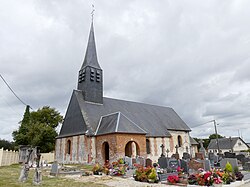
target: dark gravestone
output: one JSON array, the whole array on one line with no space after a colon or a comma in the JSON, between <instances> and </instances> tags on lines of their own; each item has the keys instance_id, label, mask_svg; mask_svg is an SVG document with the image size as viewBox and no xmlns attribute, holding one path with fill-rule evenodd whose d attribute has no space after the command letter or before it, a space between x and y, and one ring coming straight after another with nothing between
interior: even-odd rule
<instances>
[{"instance_id":1,"label":"dark gravestone","mask_svg":"<svg viewBox=\"0 0 250 187\"><path fill-rule=\"evenodd\" d=\"M148 158L146 160L146 167L152 167L152 160Z\"/></svg>"},{"instance_id":2,"label":"dark gravestone","mask_svg":"<svg viewBox=\"0 0 250 187\"><path fill-rule=\"evenodd\" d=\"M162 158L161 156L158 160L158 162L160 166L160 168L162 168L166 169L168 166L168 160L164 155Z\"/></svg>"},{"instance_id":3,"label":"dark gravestone","mask_svg":"<svg viewBox=\"0 0 250 187\"><path fill-rule=\"evenodd\" d=\"M177 171L178 166L180 166L180 164L178 160L176 159L169 159L168 164L168 168L173 171Z\"/></svg>"},{"instance_id":4,"label":"dark gravestone","mask_svg":"<svg viewBox=\"0 0 250 187\"><path fill-rule=\"evenodd\" d=\"M232 166L232 168L238 167L238 162L236 158L225 158L220 161L220 166L223 170L224 169L227 162L229 162Z\"/></svg>"},{"instance_id":5,"label":"dark gravestone","mask_svg":"<svg viewBox=\"0 0 250 187\"><path fill-rule=\"evenodd\" d=\"M197 159L204 160L204 154L202 153L195 153L195 158Z\"/></svg>"},{"instance_id":6,"label":"dark gravestone","mask_svg":"<svg viewBox=\"0 0 250 187\"><path fill-rule=\"evenodd\" d=\"M179 167L183 168L183 172L187 173L189 171L188 162L189 161L183 159L180 161L180 165L182 165Z\"/></svg>"},{"instance_id":7,"label":"dark gravestone","mask_svg":"<svg viewBox=\"0 0 250 187\"><path fill-rule=\"evenodd\" d=\"M53 161L55 162L52 164L50 175L55 176L57 176L58 172L58 165L57 161Z\"/></svg>"},{"instance_id":8,"label":"dark gravestone","mask_svg":"<svg viewBox=\"0 0 250 187\"><path fill-rule=\"evenodd\" d=\"M250 162L246 162L244 166L243 164L243 170L248 171L250 170Z\"/></svg>"},{"instance_id":9,"label":"dark gravestone","mask_svg":"<svg viewBox=\"0 0 250 187\"><path fill-rule=\"evenodd\" d=\"M229 152L225 152L225 154L224 152L225 158L236 158L236 154L234 153Z\"/></svg>"},{"instance_id":10,"label":"dark gravestone","mask_svg":"<svg viewBox=\"0 0 250 187\"><path fill-rule=\"evenodd\" d=\"M188 162L189 169L192 169L196 171L201 168L204 169L204 163L200 161L192 159L191 159L189 163Z\"/></svg>"},{"instance_id":11,"label":"dark gravestone","mask_svg":"<svg viewBox=\"0 0 250 187\"><path fill-rule=\"evenodd\" d=\"M182 159L187 160L191 158L190 154L188 153L183 153L183 155Z\"/></svg>"}]
</instances>

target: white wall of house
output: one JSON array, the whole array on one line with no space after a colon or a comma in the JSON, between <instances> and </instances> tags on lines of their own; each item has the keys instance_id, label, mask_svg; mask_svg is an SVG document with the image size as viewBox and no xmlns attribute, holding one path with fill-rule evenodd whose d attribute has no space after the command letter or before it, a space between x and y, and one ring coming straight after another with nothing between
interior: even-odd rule
<instances>
[{"instance_id":1,"label":"white wall of house","mask_svg":"<svg viewBox=\"0 0 250 187\"><path fill-rule=\"evenodd\" d=\"M248 150L248 146L243 142L242 142L239 138L233 148L234 153L235 152L239 152L244 150Z\"/></svg>"}]
</instances>

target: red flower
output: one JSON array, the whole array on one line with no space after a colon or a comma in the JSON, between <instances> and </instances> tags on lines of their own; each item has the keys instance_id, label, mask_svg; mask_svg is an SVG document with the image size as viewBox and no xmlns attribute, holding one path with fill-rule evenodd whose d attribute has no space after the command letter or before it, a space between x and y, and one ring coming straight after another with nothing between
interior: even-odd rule
<instances>
[{"instance_id":1,"label":"red flower","mask_svg":"<svg viewBox=\"0 0 250 187\"><path fill-rule=\"evenodd\" d=\"M169 182L173 184L178 182L179 181L179 177L174 175L170 175L170 177L169 175L167 179L168 181Z\"/></svg>"}]
</instances>

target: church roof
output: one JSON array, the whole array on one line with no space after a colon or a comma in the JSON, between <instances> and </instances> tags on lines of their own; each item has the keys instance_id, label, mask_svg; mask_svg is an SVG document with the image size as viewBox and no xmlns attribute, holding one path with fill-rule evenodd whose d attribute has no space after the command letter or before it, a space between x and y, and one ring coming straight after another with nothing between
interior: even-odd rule
<instances>
[{"instance_id":1,"label":"church roof","mask_svg":"<svg viewBox=\"0 0 250 187\"><path fill-rule=\"evenodd\" d=\"M94 30L93 23L92 21L91 26L89 36L87 47L84 60L82 65L81 69L87 66L95 67L96 68L101 69L100 65L99 64L97 59L97 55L95 41Z\"/></svg>"},{"instance_id":2,"label":"church roof","mask_svg":"<svg viewBox=\"0 0 250 187\"><path fill-rule=\"evenodd\" d=\"M120 112L116 112L116 113L106 115L101 117L99 124L96 131L95 135L100 135L114 133L123 133L142 134L146 134L148 133L132 121L125 116L125 115Z\"/></svg>"},{"instance_id":3,"label":"church roof","mask_svg":"<svg viewBox=\"0 0 250 187\"><path fill-rule=\"evenodd\" d=\"M171 135L168 130L191 131L189 127L185 123L172 108L152 105L143 103L134 102L115 99L103 97L103 104L92 103L84 101L83 96L83 92L78 90L74 90L66 116L60 133L58 137L62 137L67 136L74 134L84 134L90 127L93 132L101 133L114 132L115 123L119 119L123 120L118 124L122 124L119 130L125 133L131 133L133 130L140 131L139 128L147 132L146 136L161 137L170 137ZM108 118L100 119L104 117L113 113L120 113L120 118L114 115L112 118ZM69 111L71 104L75 106L70 110L76 111L79 110L82 114L78 114ZM104 128L99 130L97 128L100 122L103 127L111 128L105 130ZM137 125L139 129L136 128ZM74 122L70 121L74 120Z\"/></svg>"}]
</instances>

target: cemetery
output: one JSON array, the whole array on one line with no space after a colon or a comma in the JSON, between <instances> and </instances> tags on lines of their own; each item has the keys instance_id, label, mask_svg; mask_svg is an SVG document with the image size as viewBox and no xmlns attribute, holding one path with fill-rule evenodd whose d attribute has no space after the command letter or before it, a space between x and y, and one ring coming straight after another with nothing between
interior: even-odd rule
<instances>
[{"instance_id":1,"label":"cemetery","mask_svg":"<svg viewBox=\"0 0 250 187\"><path fill-rule=\"evenodd\" d=\"M19 178L16 174L15 183L23 185L21 186L47 185L49 180L55 180L59 183L64 180L71 181L72 185L70 186L80 186L81 183L86 183L90 186L117 186L121 183L131 184L128 186L164 186L168 185L177 186L188 186L192 187L201 186L215 186L219 187L226 186L241 186L244 182L244 174L250 171L250 159L243 154L238 154L226 152L222 155L217 155L214 153L206 153L202 144L200 141L201 147L198 153L196 153L194 158L188 153L184 153L181 159L178 152L178 146L176 146L176 152L170 156L168 150L164 151L164 145L161 145L162 153L155 164L151 159L138 156L134 158L129 157L119 158L115 161L111 163L107 160L103 165L98 163L90 165L84 164L73 165L59 164L56 160L52 163L42 162L40 158L41 155L38 147L25 146L21 146L19 152L19 165L9 167L16 170L18 169Z\"/></svg>"}]
</instances>

